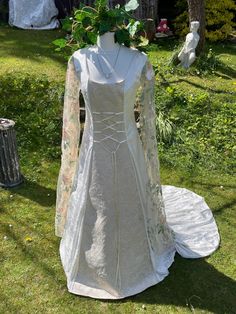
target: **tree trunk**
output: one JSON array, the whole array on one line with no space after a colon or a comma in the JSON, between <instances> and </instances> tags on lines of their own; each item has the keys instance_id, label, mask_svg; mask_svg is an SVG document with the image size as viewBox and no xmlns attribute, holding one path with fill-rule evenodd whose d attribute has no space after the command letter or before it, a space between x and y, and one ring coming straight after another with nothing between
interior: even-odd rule
<instances>
[{"instance_id":1,"label":"tree trunk","mask_svg":"<svg viewBox=\"0 0 236 314\"><path fill-rule=\"evenodd\" d=\"M189 18L190 22L195 21L199 21L200 23L199 31L200 38L197 49L197 54L199 54L202 52L203 52L205 44L205 27L206 23L205 18L205 0L187 0L188 4Z\"/></svg>"},{"instance_id":2,"label":"tree trunk","mask_svg":"<svg viewBox=\"0 0 236 314\"><path fill-rule=\"evenodd\" d=\"M146 19L150 18L157 22L158 18L158 4L159 0L140 0L139 3L140 4L138 8L135 10L134 15L138 18L142 19ZM125 1L128 2L128 0Z\"/></svg>"}]
</instances>

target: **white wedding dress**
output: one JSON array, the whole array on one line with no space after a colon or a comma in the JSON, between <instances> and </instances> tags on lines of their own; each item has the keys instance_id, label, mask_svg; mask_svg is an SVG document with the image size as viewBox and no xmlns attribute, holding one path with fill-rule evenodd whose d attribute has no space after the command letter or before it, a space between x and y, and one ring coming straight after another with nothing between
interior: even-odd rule
<instances>
[{"instance_id":1,"label":"white wedding dress","mask_svg":"<svg viewBox=\"0 0 236 314\"><path fill-rule=\"evenodd\" d=\"M155 122L154 86L155 79L152 67L146 55L135 49L130 49L122 46L120 50L124 49L131 60L124 80L107 84L93 81L90 76L88 63L95 52L96 46L75 51L68 63L63 119L62 150L61 167L58 179L55 224L56 235L61 237L60 248L61 261L67 278L67 286L70 293L104 299L120 299L140 292L164 279L168 274L168 269L173 262L176 251L182 256L188 258L195 258L207 256L217 249L220 239L217 227L211 211L202 197L189 190L173 186L165 186L160 184ZM79 105L79 93L80 89L85 100L86 118L81 146L78 154L78 146L80 134ZM134 108L137 92L141 86L141 95L139 99L140 111L140 133L139 135L134 116Z\"/></svg>"},{"instance_id":2,"label":"white wedding dress","mask_svg":"<svg viewBox=\"0 0 236 314\"><path fill-rule=\"evenodd\" d=\"M9 24L23 29L53 29L59 27L59 21L57 20L58 10L55 5L54 0L39 0L41 1L35 0L9 0Z\"/></svg>"}]
</instances>

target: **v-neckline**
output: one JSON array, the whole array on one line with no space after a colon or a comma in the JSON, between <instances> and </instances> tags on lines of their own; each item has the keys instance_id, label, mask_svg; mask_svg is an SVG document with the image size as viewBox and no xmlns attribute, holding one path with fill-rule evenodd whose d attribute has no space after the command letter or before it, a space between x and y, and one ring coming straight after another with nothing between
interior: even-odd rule
<instances>
[{"instance_id":1,"label":"v-neckline","mask_svg":"<svg viewBox=\"0 0 236 314\"><path fill-rule=\"evenodd\" d=\"M128 68L128 69L125 75L124 79L121 80L116 82L101 82L93 80L90 77L90 73L88 64L87 59L88 59L87 54L88 49L87 48L85 55L85 60L87 72L87 81L99 85L122 85L124 84L126 79L128 75L135 56L137 55L135 53L131 58Z\"/></svg>"}]
</instances>

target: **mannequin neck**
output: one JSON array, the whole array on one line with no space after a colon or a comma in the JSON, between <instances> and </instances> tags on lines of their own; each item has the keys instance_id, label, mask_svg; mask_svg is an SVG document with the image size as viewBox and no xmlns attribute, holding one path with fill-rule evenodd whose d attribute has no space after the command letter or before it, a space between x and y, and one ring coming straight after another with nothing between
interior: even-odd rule
<instances>
[{"instance_id":1,"label":"mannequin neck","mask_svg":"<svg viewBox=\"0 0 236 314\"><path fill-rule=\"evenodd\" d=\"M115 51L118 47L119 46L118 43L115 43L115 39L114 37L115 33L113 32L106 32L106 33L100 36L98 36L97 41L97 45L101 50L106 51Z\"/></svg>"}]
</instances>

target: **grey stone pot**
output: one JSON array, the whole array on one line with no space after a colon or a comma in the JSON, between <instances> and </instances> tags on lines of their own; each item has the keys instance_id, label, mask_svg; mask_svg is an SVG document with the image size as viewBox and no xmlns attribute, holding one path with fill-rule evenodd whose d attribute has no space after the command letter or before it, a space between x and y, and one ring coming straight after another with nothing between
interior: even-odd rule
<instances>
[{"instance_id":1,"label":"grey stone pot","mask_svg":"<svg viewBox=\"0 0 236 314\"><path fill-rule=\"evenodd\" d=\"M17 149L16 136L14 127L15 123L13 120L5 119L0 117L0 187L4 187L7 188L17 186L23 182L23 177L20 172L19 159Z\"/></svg>"}]
</instances>

